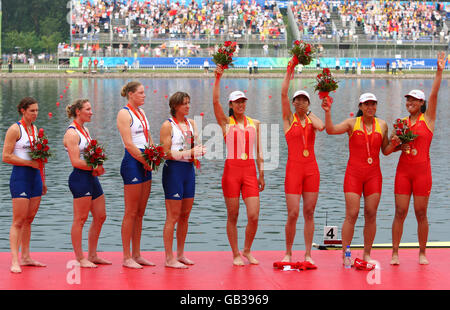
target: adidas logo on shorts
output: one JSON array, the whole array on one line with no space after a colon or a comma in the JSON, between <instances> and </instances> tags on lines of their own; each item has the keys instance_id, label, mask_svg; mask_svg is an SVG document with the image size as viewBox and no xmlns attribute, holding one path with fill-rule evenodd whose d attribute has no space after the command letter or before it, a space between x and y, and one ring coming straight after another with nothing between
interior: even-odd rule
<instances>
[{"instance_id":1,"label":"adidas logo on shorts","mask_svg":"<svg viewBox=\"0 0 450 310\"><path fill-rule=\"evenodd\" d=\"M84 195L86 196L90 196L91 194L92 193L88 192Z\"/></svg>"},{"instance_id":2,"label":"adidas logo on shorts","mask_svg":"<svg viewBox=\"0 0 450 310\"><path fill-rule=\"evenodd\" d=\"M21 196L24 197L22 196L27 196L27 193L23 192L19 195Z\"/></svg>"},{"instance_id":3,"label":"adidas logo on shorts","mask_svg":"<svg viewBox=\"0 0 450 310\"><path fill-rule=\"evenodd\" d=\"M180 198L180 196L177 192L175 195L172 196L175 198Z\"/></svg>"},{"instance_id":4,"label":"adidas logo on shorts","mask_svg":"<svg viewBox=\"0 0 450 310\"><path fill-rule=\"evenodd\" d=\"M139 179L135 177L132 181L133 182L138 182L139 180Z\"/></svg>"}]
</instances>

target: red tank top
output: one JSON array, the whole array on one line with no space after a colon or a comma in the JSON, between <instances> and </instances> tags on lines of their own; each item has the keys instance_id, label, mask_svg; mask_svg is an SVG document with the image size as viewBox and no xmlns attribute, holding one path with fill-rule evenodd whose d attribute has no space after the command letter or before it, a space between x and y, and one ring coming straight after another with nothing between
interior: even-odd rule
<instances>
[{"instance_id":1,"label":"red tank top","mask_svg":"<svg viewBox=\"0 0 450 310\"><path fill-rule=\"evenodd\" d=\"M225 136L225 140L227 148L227 159L234 159L241 160L254 159L253 151L256 138L256 127L253 120L245 115L245 129L242 129L237 123L234 117L230 117L230 122L228 126L227 132Z\"/></svg>"},{"instance_id":2,"label":"red tank top","mask_svg":"<svg viewBox=\"0 0 450 310\"><path fill-rule=\"evenodd\" d=\"M357 169L361 169L360 171L364 174L364 169L368 169L379 166L379 154L383 140L381 128L377 119L378 118L374 118L374 125L371 134L367 133L367 139L365 133L364 126L362 122L362 117L357 117L355 123L352 134L349 139L349 151L350 155L349 157L348 166ZM367 162L370 156L372 159L372 163ZM369 150L368 152L367 141L369 142Z\"/></svg>"},{"instance_id":3,"label":"red tank top","mask_svg":"<svg viewBox=\"0 0 450 310\"><path fill-rule=\"evenodd\" d=\"M429 151L431 143L433 137L433 133L428 126L426 122L423 114L421 114L418 119L414 125L410 127L414 134L419 135L416 139L410 143L411 147L411 151L408 155L406 152L402 152L399 161L403 161L409 163L421 163L426 162L430 160ZM409 118L403 118L408 121L409 121Z\"/></svg>"},{"instance_id":4,"label":"red tank top","mask_svg":"<svg viewBox=\"0 0 450 310\"><path fill-rule=\"evenodd\" d=\"M315 141L315 131L312 124L312 122L306 115L306 120L305 127L302 126L296 113L292 114L294 119L290 127L286 133L285 136L288 147L288 160L291 160L299 162L310 162L316 160L315 155L314 149Z\"/></svg>"}]
</instances>

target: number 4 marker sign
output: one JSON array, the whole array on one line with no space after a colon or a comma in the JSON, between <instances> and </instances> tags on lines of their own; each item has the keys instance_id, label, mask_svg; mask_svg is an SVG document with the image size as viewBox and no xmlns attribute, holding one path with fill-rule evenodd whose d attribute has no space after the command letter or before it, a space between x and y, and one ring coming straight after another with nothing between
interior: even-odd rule
<instances>
[{"instance_id":1,"label":"number 4 marker sign","mask_svg":"<svg viewBox=\"0 0 450 310\"><path fill-rule=\"evenodd\" d=\"M339 238L339 234L338 227L336 226L324 226L324 236L323 241L324 239L324 244L342 244L341 238L340 240Z\"/></svg>"}]
</instances>

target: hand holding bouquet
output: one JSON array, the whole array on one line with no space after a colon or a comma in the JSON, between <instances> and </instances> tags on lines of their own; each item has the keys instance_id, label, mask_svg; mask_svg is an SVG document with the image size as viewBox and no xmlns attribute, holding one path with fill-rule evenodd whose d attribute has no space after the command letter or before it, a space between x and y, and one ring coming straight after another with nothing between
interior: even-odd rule
<instances>
[{"instance_id":1,"label":"hand holding bouquet","mask_svg":"<svg viewBox=\"0 0 450 310\"><path fill-rule=\"evenodd\" d=\"M47 137L44 132L44 129L40 128L38 132L38 135L32 146L30 148L30 157L34 160L38 161L42 180L45 184L45 180L44 163L48 163L48 158L52 156L51 152L50 154L50 149L48 145L48 141Z\"/></svg>"},{"instance_id":2,"label":"hand holding bouquet","mask_svg":"<svg viewBox=\"0 0 450 310\"><path fill-rule=\"evenodd\" d=\"M293 77L295 67L299 64L299 63L305 66L310 64L314 56L315 52L314 47L311 45L302 41L295 40L293 47L289 52L292 56L292 58L289 62L287 68L288 71L291 75L291 80Z\"/></svg>"},{"instance_id":3,"label":"hand holding bouquet","mask_svg":"<svg viewBox=\"0 0 450 310\"><path fill-rule=\"evenodd\" d=\"M104 161L108 159L105 152L103 146L99 145L97 141L98 140L90 140L89 144L88 145L84 151L84 158L88 166L93 168L94 170L103 165Z\"/></svg>"},{"instance_id":4,"label":"hand holding bouquet","mask_svg":"<svg viewBox=\"0 0 450 310\"><path fill-rule=\"evenodd\" d=\"M165 159L164 158L168 155L163 151L163 147L160 145L151 145L149 146L145 146L145 148L142 154L148 166L150 166L152 170L157 171L160 165L164 163Z\"/></svg>"},{"instance_id":5,"label":"hand holding bouquet","mask_svg":"<svg viewBox=\"0 0 450 310\"><path fill-rule=\"evenodd\" d=\"M329 92L336 90L338 87L338 81L332 76L330 71L328 68L324 68L321 74L318 74L316 78L317 83L315 87L315 91L319 91L319 98L322 100L326 98L330 106L333 102L333 98L329 96Z\"/></svg>"},{"instance_id":6,"label":"hand holding bouquet","mask_svg":"<svg viewBox=\"0 0 450 310\"><path fill-rule=\"evenodd\" d=\"M225 41L224 44L219 45L219 48L217 52L213 56L213 60L216 65L221 65L223 69L227 69L230 67L228 66L233 66L232 62L233 60L232 58L234 53L236 50L237 42Z\"/></svg>"},{"instance_id":7,"label":"hand holding bouquet","mask_svg":"<svg viewBox=\"0 0 450 310\"><path fill-rule=\"evenodd\" d=\"M414 134L410 127L409 128L408 121L405 119L398 119L394 122L393 126L395 131L395 133L399 138L400 139L402 144L407 144L411 142L419 136L415 134ZM409 148L404 151L408 154L410 153L410 149Z\"/></svg>"}]
</instances>

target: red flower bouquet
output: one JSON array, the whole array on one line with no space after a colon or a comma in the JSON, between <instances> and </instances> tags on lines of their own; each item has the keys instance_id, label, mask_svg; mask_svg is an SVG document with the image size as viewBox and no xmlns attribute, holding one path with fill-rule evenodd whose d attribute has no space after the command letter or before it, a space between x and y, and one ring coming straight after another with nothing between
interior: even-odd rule
<instances>
[{"instance_id":1,"label":"red flower bouquet","mask_svg":"<svg viewBox=\"0 0 450 310\"><path fill-rule=\"evenodd\" d=\"M166 155L167 154L163 151L163 147L160 145L152 145L148 146L145 146L145 148L142 154L142 155L147 163L152 169L153 171L157 171L160 165L164 163Z\"/></svg>"},{"instance_id":2,"label":"red flower bouquet","mask_svg":"<svg viewBox=\"0 0 450 310\"><path fill-rule=\"evenodd\" d=\"M85 148L84 153L84 158L86 162L89 167L93 167L95 170L99 165L103 165L104 161L108 159L105 152L103 146L99 145L97 141L98 140L90 140L90 141L87 147Z\"/></svg>"},{"instance_id":3,"label":"red flower bouquet","mask_svg":"<svg viewBox=\"0 0 450 310\"><path fill-rule=\"evenodd\" d=\"M293 47L290 51L290 53L293 57L295 64L295 62L299 63L303 65L309 65L311 62L313 58L316 51L312 45L304 42L296 40L294 43Z\"/></svg>"},{"instance_id":4,"label":"red flower bouquet","mask_svg":"<svg viewBox=\"0 0 450 310\"><path fill-rule=\"evenodd\" d=\"M44 163L48 163L48 158L52 156L51 152L50 154L50 149L48 145L48 141L47 137L44 132L44 129L40 128L38 132L38 134L37 138L34 142L30 148L30 155L33 160L37 160L39 162L41 177L43 182L45 182L45 180Z\"/></svg>"},{"instance_id":5,"label":"red flower bouquet","mask_svg":"<svg viewBox=\"0 0 450 310\"><path fill-rule=\"evenodd\" d=\"M393 126L395 130L396 135L398 136L402 143L402 144L406 144L412 141L418 137L418 135L414 134L412 130L410 128L406 119L398 119L394 122ZM406 151L407 154L411 153L409 152L411 151Z\"/></svg>"},{"instance_id":6,"label":"red flower bouquet","mask_svg":"<svg viewBox=\"0 0 450 310\"><path fill-rule=\"evenodd\" d=\"M332 97L329 96L329 92L336 90L338 87L338 81L332 76L330 71L328 68L324 68L321 74L318 74L316 78L317 83L315 87L315 91L319 91L319 97L322 101L326 97L330 105L333 101Z\"/></svg>"},{"instance_id":7,"label":"red flower bouquet","mask_svg":"<svg viewBox=\"0 0 450 310\"><path fill-rule=\"evenodd\" d=\"M233 60L232 58L234 53L236 50L237 42L225 41L225 43L220 45L218 51L213 56L213 60L216 65L221 65L224 69L228 69L230 67L228 66L233 66L232 62Z\"/></svg>"}]
</instances>

